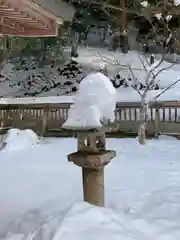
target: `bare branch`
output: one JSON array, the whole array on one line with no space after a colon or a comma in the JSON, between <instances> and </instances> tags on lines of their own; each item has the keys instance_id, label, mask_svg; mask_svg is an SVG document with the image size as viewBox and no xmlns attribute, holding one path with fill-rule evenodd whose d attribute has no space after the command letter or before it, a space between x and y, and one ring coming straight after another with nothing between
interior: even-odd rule
<instances>
[{"instance_id":1,"label":"bare branch","mask_svg":"<svg viewBox=\"0 0 180 240\"><path fill-rule=\"evenodd\" d=\"M132 70L131 66L129 66L129 69L131 73L133 78L134 84L135 86L137 83L137 79L134 74ZM134 86L132 84L131 86L140 96L141 98L142 96L142 94L140 90L137 90L139 89Z\"/></svg>"},{"instance_id":2,"label":"bare branch","mask_svg":"<svg viewBox=\"0 0 180 240\"><path fill-rule=\"evenodd\" d=\"M158 98L168 90L173 86L179 82L180 80L179 78L178 80L177 80L171 84L160 93L159 94L155 96L153 100L156 100Z\"/></svg>"},{"instance_id":3,"label":"bare branch","mask_svg":"<svg viewBox=\"0 0 180 240\"><path fill-rule=\"evenodd\" d=\"M166 54L164 54L158 64L155 65L153 69L152 67L148 74L146 78L146 84L147 82L148 84L149 79L156 69L161 65L165 58ZM153 77L149 84L146 85L148 86L148 90L150 86L154 83L155 77Z\"/></svg>"},{"instance_id":4,"label":"bare branch","mask_svg":"<svg viewBox=\"0 0 180 240\"><path fill-rule=\"evenodd\" d=\"M154 72L162 63L164 61L165 57L167 54L164 54L157 65L153 66L155 67L151 69L150 72Z\"/></svg>"},{"instance_id":5,"label":"bare branch","mask_svg":"<svg viewBox=\"0 0 180 240\"><path fill-rule=\"evenodd\" d=\"M116 60L110 60L109 62L107 57L105 57L101 56L101 55L99 52L97 53L99 57L101 57L101 60L108 64L115 65L119 66L119 67L124 69L125 68L130 71L134 82L134 85L137 85L138 82L136 77L135 76L133 71L130 65L124 65L120 64L120 61ZM143 95L143 93L137 88L131 84L131 86L130 84L131 88L133 88L140 96L141 98ZM126 81L127 83L127 80Z\"/></svg>"},{"instance_id":6,"label":"bare branch","mask_svg":"<svg viewBox=\"0 0 180 240\"><path fill-rule=\"evenodd\" d=\"M111 4L109 4L103 3L103 8L106 9L106 8L118 11L120 11L121 13L122 9L122 8L115 6ZM128 9L127 9L128 11L130 10Z\"/></svg>"},{"instance_id":7,"label":"bare branch","mask_svg":"<svg viewBox=\"0 0 180 240\"><path fill-rule=\"evenodd\" d=\"M143 67L146 72L148 72L148 70L145 65L143 61L144 60L142 60L140 55L138 55ZM146 57L147 63L148 61Z\"/></svg>"},{"instance_id":8,"label":"bare branch","mask_svg":"<svg viewBox=\"0 0 180 240\"><path fill-rule=\"evenodd\" d=\"M155 78L162 72L173 67L176 63L173 63L169 66L165 67L161 69L155 74L153 78Z\"/></svg>"},{"instance_id":9,"label":"bare branch","mask_svg":"<svg viewBox=\"0 0 180 240\"><path fill-rule=\"evenodd\" d=\"M126 84L127 82L129 86L137 92L141 98L141 100L143 103L146 98L147 93L150 89L151 85L152 85L159 74L164 71L173 67L176 63L176 62L169 65L169 66L159 69L159 71L158 72L154 74L154 72L163 62L167 54L164 54L157 64L148 71L148 69L145 65L142 58L139 55L139 58L143 66L143 67L147 74L146 81L146 85L144 91L140 91L137 87L134 86L138 84L138 83L137 79L135 75L131 66L129 65L122 65L121 66L120 61L116 60L116 61L111 59L111 60L108 61L107 59L109 58L105 57L102 57L100 53L98 51L98 56L100 56L102 60L103 61L109 64L115 65L119 65L121 69L121 67L126 67L131 73L133 79L134 85L128 83L131 83L126 79ZM170 85L167 89L160 94L162 94L170 88L180 80L179 80L174 83ZM152 74L153 76L150 82L148 82ZM147 61L147 58L144 59Z\"/></svg>"}]
</instances>

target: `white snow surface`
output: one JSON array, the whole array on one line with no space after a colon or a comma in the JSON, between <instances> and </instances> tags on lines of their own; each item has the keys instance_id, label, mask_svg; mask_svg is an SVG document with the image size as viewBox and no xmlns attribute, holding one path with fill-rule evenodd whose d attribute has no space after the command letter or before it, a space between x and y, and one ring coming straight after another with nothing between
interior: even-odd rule
<instances>
[{"instance_id":1,"label":"white snow surface","mask_svg":"<svg viewBox=\"0 0 180 240\"><path fill-rule=\"evenodd\" d=\"M107 147L117 151L117 156L105 169L105 190L106 208L100 208L92 206L82 201L82 188L81 169L73 164L68 163L66 155L76 150L76 139L72 138L63 138L55 139L51 138L45 139L38 148L25 147L23 151L18 151L0 152L0 233L0 240L57 240L61 239L66 240L91 240L95 239L106 240L148 240L152 239L157 240L174 240L180 238L180 163L179 158L180 152L179 141L174 138L163 137L159 140L147 140L147 145L143 146L138 144L137 139L107 139Z\"/></svg>"},{"instance_id":2,"label":"white snow surface","mask_svg":"<svg viewBox=\"0 0 180 240\"><path fill-rule=\"evenodd\" d=\"M109 74L114 76L119 71L122 78L128 78L131 74L127 66L131 66L132 69L136 78L138 78L140 82L144 83L145 77L147 74L139 57L143 58L142 54L135 51L131 51L130 50L128 54L124 54L118 51L116 52L110 51L106 48L90 47L80 47L78 51L79 51L79 57L74 59L76 61L83 65L88 72L91 70L99 70L101 67L101 65L106 65L108 62L108 70ZM12 88L8 85L14 85L18 80L22 81L28 75L27 71L13 71L13 64L7 63L2 72L5 76L11 76L9 80L4 79L1 83L0 96L9 97L24 96L24 91L22 88L17 86ZM178 79L180 70L179 57L178 55L168 57L171 59L172 58L179 60L172 67L170 62L165 61L161 64L160 68L165 68L170 67L170 68L164 71L159 74L156 81L161 88L166 88L170 84ZM49 89L49 91L40 93L40 97L56 96L59 95L64 94L69 87L63 85L67 80L64 76L58 76L58 82L62 82L62 86L54 89ZM42 86L40 84L46 84L41 81L37 81L35 85L33 84L30 91L31 92L39 91ZM72 86L76 86L76 82L73 78L68 80L72 82ZM180 88L180 81L172 88ZM157 60L161 57L157 54L156 58ZM69 52L71 48L67 48L66 52ZM27 88L27 82L25 79L24 82ZM28 98L30 101L35 98ZM64 95L61 101L64 101ZM0 100L4 102L4 99ZM146 62L143 64L147 65Z\"/></svg>"},{"instance_id":3,"label":"white snow surface","mask_svg":"<svg viewBox=\"0 0 180 240\"><path fill-rule=\"evenodd\" d=\"M35 97L11 98L4 98L0 99L0 104L30 104L57 103L74 103L74 101L76 97L76 95L72 96L59 96L39 97ZM131 88L119 88L121 89L117 89L117 102L127 102L140 101L141 99L138 93ZM160 96L157 100L160 101L180 101L180 88L178 87L170 89ZM147 100L152 101L156 96L162 92L162 90L152 90L147 93Z\"/></svg>"},{"instance_id":4,"label":"white snow surface","mask_svg":"<svg viewBox=\"0 0 180 240\"><path fill-rule=\"evenodd\" d=\"M105 120L109 120L113 122L115 119L114 113L116 106L117 96L117 92L109 78L99 72L97 73L93 73L84 78L80 83L78 92L75 98L74 103L70 108L68 112L68 118L62 127L65 128L93 128L102 127L101 121Z\"/></svg>"},{"instance_id":5,"label":"white snow surface","mask_svg":"<svg viewBox=\"0 0 180 240\"><path fill-rule=\"evenodd\" d=\"M127 55L120 52L116 52L108 51L108 49L103 48L83 47L79 47L79 57L74 60L85 66L94 69L99 70L101 66L108 64L108 71L110 76L120 71L121 78L127 78L131 76L128 66L131 66L135 77L141 82L144 83L147 74L143 67L140 58L144 57L135 51L130 51ZM7 96L7 98L0 98L0 104L27 103L66 103L64 102L71 103L74 101L75 94L72 94L72 96L61 96L57 97L55 95L64 93L64 89L53 89L47 92L43 92L39 97L15 98L10 96L22 96L22 92L15 88L9 88L8 85L15 83L16 76L9 81L5 81L1 83L0 92L2 96ZM170 62L164 61L159 68L164 68L171 67L166 70L161 72L158 76L156 81L162 89L166 88L175 81L179 79L180 73L180 65L177 61L172 67ZM139 101L140 99L139 95L135 91L130 88L124 88L122 87L117 89L117 101ZM158 99L160 100L180 100L180 81ZM12 72L12 64L7 64L3 70L5 75L12 74L16 74ZM151 99L163 90L153 90L148 92L148 99ZM66 81L63 76L60 76L62 77L62 83ZM158 62L159 57L160 56L156 56ZM174 57L178 59L178 55ZM146 66L147 68L147 63L144 63ZM27 74L25 70L24 74Z\"/></svg>"},{"instance_id":6,"label":"white snow surface","mask_svg":"<svg viewBox=\"0 0 180 240\"><path fill-rule=\"evenodd\" d=\"M35 147L39 146L40 140L39 138L32 130L28 129L24 130L14 129L10 129L5 136L2 137L1 147L2 146L3 146L1 151L11 152L12 151L18 151Z\"/></svg>"}]
</instances>

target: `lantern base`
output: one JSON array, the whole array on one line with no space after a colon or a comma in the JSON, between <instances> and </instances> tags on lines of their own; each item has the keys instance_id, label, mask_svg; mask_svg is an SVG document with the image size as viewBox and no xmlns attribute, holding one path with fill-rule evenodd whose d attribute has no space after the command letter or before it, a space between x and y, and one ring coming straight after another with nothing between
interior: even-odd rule
<instances>
[{"instance_id":1,"label":"lantern base","mask_svg":"<svg viewBox=\"0 0 180 240\"><path fill-rule=\"evenodd\" d=\"M68 157L68 161L73 163L80 167L87 168L96 169L101 168L106 165L116 156L116 152L112 150L103 150L99 152L92 152L80 151L73 153L69 154Z\"/></svg>"},{"instance_id":2,"label":"lantern base","mask_svg":"<svg viewBox=\"0 0 180 240\"><path fill-rule=\"evenodd\" d=\"M116 152L111 150L102 150L98 152L95 152L79 151L68 155L68 161L72 162L78 166L82 167L83 191L84 199L84 201L85 201L91 204L99 206L104 206L104 168L111 160L113 158L116 156Z\"/></svg>"}]
</instances>

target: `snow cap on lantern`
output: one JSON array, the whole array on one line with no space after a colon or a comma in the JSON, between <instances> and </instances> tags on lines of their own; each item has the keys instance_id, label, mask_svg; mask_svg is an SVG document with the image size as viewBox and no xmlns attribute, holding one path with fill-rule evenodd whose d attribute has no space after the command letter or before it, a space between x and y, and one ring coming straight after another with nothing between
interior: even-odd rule
<instances>
[{"instance_id":1,"label":"snow cap on lantern","mask_svg":"<svg viewBox=\"0 0 180 240\"><path fill-rule=\"evenodd\" d=\"M62 127L72 129L87 129L98 128L102 127L101 121L108 120L112 122L114 121L114 112L116 105L116 90L111 82L108 77L103 74L99 72L97 73L93 73L84 78L80 83L78 92L73 105L70 108L68 114L68 118Z\"/></svg>"}]
</instances>

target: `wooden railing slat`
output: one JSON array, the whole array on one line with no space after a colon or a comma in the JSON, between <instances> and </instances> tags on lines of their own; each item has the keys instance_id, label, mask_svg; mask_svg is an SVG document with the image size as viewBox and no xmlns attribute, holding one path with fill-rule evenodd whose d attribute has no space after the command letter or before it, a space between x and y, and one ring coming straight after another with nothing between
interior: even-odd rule
<instances>
[{"instance_id":1,"label":"wooden railing slat","mask_svg":"<svg viewBox=\"0 0 180 240\"><path fill-rule=\"evenodd\" d=\"M45 129L53 128L53 126L60 127L68 117L68 111L71 104L69 103L46 103L22 104L0 104L0 125L12 127L15 126L21 128L21 124L24 126L28 125L33 127L41 123L41 134L44 135ZM178 123L178 119L180 118L180 101L167 101L163 102L149 102L149 115L148 122L154 122L155 131L157 135L159 131L159 126L160 122L167 123ZM119 102L116 104L115 119L121 129L121 123L127 121L131 124L139 122L139 111L141 103L139 102ZM48 109L48 113L46 122L44 118L45 114L44 109ZM156 109L159 109L157 114Z\"/></svg>"}]
</instances>

